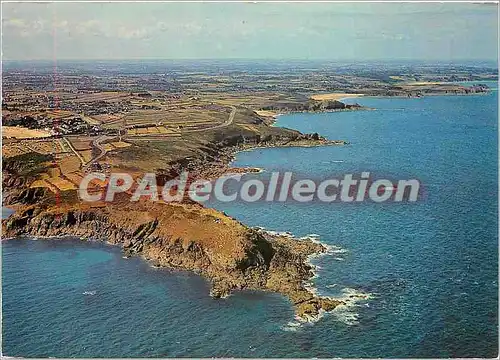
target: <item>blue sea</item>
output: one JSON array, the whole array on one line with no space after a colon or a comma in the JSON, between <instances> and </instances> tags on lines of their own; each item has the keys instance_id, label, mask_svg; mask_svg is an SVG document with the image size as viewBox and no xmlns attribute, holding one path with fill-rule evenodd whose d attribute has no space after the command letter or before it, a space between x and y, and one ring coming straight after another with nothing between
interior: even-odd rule
<instances>
[{"instance_id":1,"label":"blue sea","mask_svg":"<svg viewBox=\"0 0 500 360\"><path fill-rule=\"evenodd\" d=\"M273 171L288 171L318 179L368 171L376 178L421 180L422 196L416 203L271 203L210 203L215 207L250 225L278 231L289 231L298 236L317 234L322 242L340 247L342 252L313 260L318 269L314 284L320 294L339 296L352 292L371 294L369 299L326 315L314 324L297 326L291 306L286 298L278 294L259 292L238 292L226 299L210 299L208 284L200 277L190 273L154 268L139 258L123 259L119 249L99 243L88 243L72 239L39 241L24 239L2 242L3 330L3 353L10 356L37 357L222 357L495 357L498 353L498 196L497 137L498 97L495 91L488 95L466 96L433 96L416 99L398 98L369 98L349 99L376 110L315 114L300 113L279 117L277 124L305 132L317 132L331 139L346 139L351 145L334 147L261 149L239 153L234 165L264 168L264 173L244 175L265 179Z\"/></svg>"}]
</instances>

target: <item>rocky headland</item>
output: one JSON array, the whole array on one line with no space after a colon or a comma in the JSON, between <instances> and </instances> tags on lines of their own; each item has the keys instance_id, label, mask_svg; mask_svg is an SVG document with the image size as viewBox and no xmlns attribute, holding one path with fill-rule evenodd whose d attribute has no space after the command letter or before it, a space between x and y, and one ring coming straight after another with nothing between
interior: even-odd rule
<instances>
[{"instance_id":1,"label":"rocky headland","mask_svg":"<svg viewBox=\"0 0 500 360\"><path fill-rule=\"evenodd\" d=\"M312 266L308 260L310 256L327 252L327 247L310 239L297 239L250 228L225 214L193 202L171 203L143 201L131 202L129 193L119 194L112 203L106 202L85 203L79 200L76 190L61 191L56 194L45 188L34 188L29 186L37 177L37 173L52 162L51 156L41 156L35 152L4 160L3 184L8 193L3 202L16 212L2 222L3 238L15 238L26 235L38 238L72 236L85 240L99 240L122 247L126 256L138 255L159 266L192 271L206 278L211 284L211 295L215 297L225 297L235 290L251 289L276 292L285 295L293 305L297 316L304 321L317 319L321 312L334 310L338 305L345 304L344 300L318 296L307 286L308 280L314 275ZM235 169L228 166L236 152L256 147L285 146L313 146L346 145L346 140L330 141L316 134L301 134L293 131L293 136L276 136L272 138L255 140L241 139L215 145L217 155L195 157L183 162L176 162L167 173L170 178L186 169L197 177L212 178L230 172L258 171L255 169Z\"/></svg>"},{"instance_id":2,"label":"rocky headland","mask_svg":"<svg viewBox=\"0 0 500 360\"><path fill-rule=\"evenodd\" d=\"M51 237L74 236L84 240L97 240L121 246L126 256L138 255L158 266L192 271L203 276L211 282L211 295L215 297L226 297L234 290L252 289L278 292L288 297L293 305L298 316L303 319L313 319L323 310L328 312L344 302L339 300L316 296L305 287L305 282L313 276L312 267L307 260L310 255L324 253L328 248L310 240L300 240L284 236L274 235L248 227L234 219L214 210L205 208L198 204L174 204L143 202L131 203L127 194L123 194L113 203L84 204L64 198L64 204L57 204L53 194L47 191L28 189L21 193L14 208L17 212L2 223L3 238L27 235L38 237ZM76 194L64 194L63 197L72 197Z\"/></svg>"}]
</instances>

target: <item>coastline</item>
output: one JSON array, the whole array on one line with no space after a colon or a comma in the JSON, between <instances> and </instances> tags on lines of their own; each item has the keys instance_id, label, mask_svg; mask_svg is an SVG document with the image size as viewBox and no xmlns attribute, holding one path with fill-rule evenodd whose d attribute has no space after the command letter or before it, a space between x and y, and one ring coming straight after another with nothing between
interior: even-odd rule
<instances>
[{"instance_id":1,"label":"coastline","mask_svg":"<svg viewBox=\"0 0 500 360\"><path fill-rule=\"evenodd\" d=\"M428 96L455 96L486 95L495 90L487 85L478 87L474 86L466 86L462 85L458 82L437 82L429 83L426 82L422 83L403 83L399 84L400 88L394 92L380 93L358 93L354 94L346 93L334 93L314 94L309 97L310 102L314 103L321 106L298 109L283 108L275 109L264 109L255 111L257 115L270 119L273 126L278 117L285 114L302 113L319 113L345 111L376 110L376 109L357 104L347 104L343 103L344 100L360 98L420 98ZM426 88L423 86L437 86L437 88ZM341 103L341 107L334 106ZM451 88L447 88L447 86L455 86ZM474 84L478 82L470 82Z\"/></svg>"},{"instance_id":2,"label":"coastline","mask_svg":"<svg viewBox=\"0 0 500 360\"><path fill-rule=\"evenodd\" d=\"M232 291L245 289L276 292L287 296L295 310L296 317L305 322L317 321L319 315L324 311L330 311L347 302L335 298L319 296L306 285L314 275L315 266L310 263L310 256L328 252L328 247L310 239L301 239L255 230L220 212L197 203L175 204L157 203L152 206L144 202L130 203L125 193L114 203L84 204L72 201L58 205L52 192L40 192L30 188L20 195L20 199L32 199L25 205L15 205L16 213L2 221L3 234L10 238L28 235L39 239L67 237L76 237L82 240L102 241L108 244L122 246L125 258L136 254L155 266L191 271L206 278L212 284L210 294L214 298L228 297ZM287 146L331 146L346 145L346 141L330 141L316 135L302 135L294 139L286 139L258 144L241 144L224 148L217 162L203 163L196 167L200 176L218 176L231 172L263 171L255 168L236 169L229 167L237 152L257 148Z\"/></svg>"},{"instance_id":3,"label":"coastline","mask_svg":"<svg viewBox=\"0 0 500 360\"><path fill-rule=\"evenodd\" d=\"M269 126L274 126L279 116L303 113L315 114L322 113L350 112L351 111L364 111L377 110L369 107L362 106L356 107L333 109L311 110L290 110L280 109L280 111L264 110L268 115L263 115L259 114L260 110L255 111L257 115L270 119ZM359 95L355 97L349 97L349 99L360 97ZM270 114L269 113L274 112L274 114ZM369 96L362 96L365 97L371 97Z\"/></svg>"},{"instance_id":4,"label":"coastline","mask_svg":"<svg viewBox=\"0 0 500 360\"><path fill-rule=\"evenodd\" d=\"M15 216L4 223L5 227L4 233L10 240L27 234L36 239L77 237L83 241L100 241L110 245L122 246L125 256L139 255L154 266L191 271L206 278L212 285L210 295L215 298L223 298L229 296L232 291L246 289L277 292L287 296L294 306L297 316L306 321L312 321L323 310L330 311L339 305L346 304L342 300L318 296L306 288L305 283L314 276L313 266L309 265L309 256L327 252L327 246L305 239L301 239L250 229L234 221L230 222L244 231L246 235L253 237L255 241L248 243L249 247L236 263L226 264L232 261L227 257L217 265L207 245L179 239L169 246L167 237L159 238L157 233L152 234L142 241L132 234L146 228L142 224L127 231L122 229L128 224L113 222L103 217L116 215L111 211L106 214L102 213L76 212L55 213L51 216L41 214L28 223L28 228L18 232L12 224L23 219ZM90 223L82 219L94 215ZM158 220L157 229L162 225Z\"/></svg>"},{"instance_id":5,"label":"coastline","mask_svg":"<svg viewBox=\"0 0 500 360\"><path fill-rule=\"evenodd\" d=\"M301 134L300 138L294 139L279 140L268 142L254 143L243 143L236 145L226 147L220 150L220 157L219 161L211 161L199 165L193 169L196 174L207 179L212 179L226 174L243 173L257 173L265 171L265 169L250 167L243 168L230 166L234 161L237 154L241 152L245 152L258 149L273 148L296 147L302 147L306 148L328 146L345 146L350 144L347 140L330 140L316 134Z\"/></svg>"},{"instance_id":6,"label":"coastline","mask_svg":"<svg viewBox=\"0 0 500 360\"><path fill-rule=\"evenodd\" d=\"M155 209L155 214L141 219L139 213L148 213L149 209L143 204L124 209L137 215L142 222L128 218L124 211L112 206L101 205L93 209L70 206L59 208L50 207L50 200L48 206L42 211L38 211L31 205L20 209L21 213L3 221L2 225L17 236L27 224L30 235L42 238L46 237L75 236L85 239L108 237L106 243L122 246L126 255L139 255L154 265L191 271L203 276L212 282L211 296L216 297L226 297L234 290L248 289L277 292L289 297L294 307L297 317L307 322L315 322L326 313L347 305L346 300L318 295L314 287L308 287L306 283L314 278L316 269L311 261L314 257L325 255L328 249L323 243L315 244L311 239L302 241L289 236L272 236L268 234L257 234L245 225L217 211L190 204L180 212L198 216L203 215L220 216L224 224L239 228L238 240L235 244L241 251L237 254L228 254L215 269L211 269L213 262L211 257L207 255L207 246L215 245L204 242L200 243L189 241L184 232L168 233L158 229L161 225L159 218L160 209ZM238 152L270 147L303 147L343 145L349 144L344 140L328 140L324 138L315 138L303 134L306 138L260 143L247 143L223 147L220 161L198 164L197 169L200 175L208 173L217 176L236 170L229 166ZM291 258L295 260L294 267L296 271L292 278L296 287L292 289L285 287L281 281L290 278L283 271L284 263ZM265 255L266 251L274 251L279 248L281 257ZM196 229L200 219L186 223ZM164 225L177 218L173 216L165 219ZM124 217L129 223L124 225L120 216ZM328 112L352 111L341 109ZM121 199L117 205L123 205L125 200ZM272 262L277 259L274 269ZM79 225L84 224L83 229L79 229ZM55 224L55 230L52 234L52 228ZM90 229L97 224L97 229ZM215 246L210 251L214 253ZM301 251L297 252L297 245ZM117 214L111 215L116 210Z\"/></svg>"}]
</instances>

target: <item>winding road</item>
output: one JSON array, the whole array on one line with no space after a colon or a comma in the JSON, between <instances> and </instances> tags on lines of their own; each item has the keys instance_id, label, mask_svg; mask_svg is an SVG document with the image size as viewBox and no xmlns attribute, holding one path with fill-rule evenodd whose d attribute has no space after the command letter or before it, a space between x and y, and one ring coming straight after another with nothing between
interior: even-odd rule
<instances>
[{"instance_id":1,"label":"winding road","mask_svg":"<svg viewBox=\"0 0 500 360\"><path fill-rule=\"evenodd\" d=\"M212 130L220 128L226 127L232 124L234 120L235 115L237 110L235 106L231 106L232 110L227 120L223 123L212 127L199 129L189 130L184 131L189 133L196 132L204 131L208 130Z\"/></svg>"},{"instance_id":2,"label":"winding road","mask_svg":"<svg viewBox=\"0 0 500 360\"><path fill-rule=\"evenodd\" d=\"M92 146L100 150L100 154L96 156L84 165L84 168L88 168L88 166L95 162L104 157L107 151L102 145L102 142L111 140L117 137L115 136L102 135L92 141ZM235 106L231 106L231 112L228 118L224 123L207 128L185 130L184 133L189 133L205 131L209 130L213 130L229 126L233 123L236 113L237 109ZM167 134L160 136L165 138L169 137ZM76 155L80 158L79 154Z\"/></svg>"},{"instance_id":3,"label":"winding road","mask_svg":"<svg viewBox=\"0 0 500 360\"><path fill-rule=\"evenodd\" d=\"M92 146L93 148L97 148L100 152L100 153L84 165L86 166L84 167L88 167L88 166L102 158L106 153L107 152L105 148L103 147L102 142L114 139L117 136L114 136L102 135L92 141Z\"/></svg>"}]
</instances>

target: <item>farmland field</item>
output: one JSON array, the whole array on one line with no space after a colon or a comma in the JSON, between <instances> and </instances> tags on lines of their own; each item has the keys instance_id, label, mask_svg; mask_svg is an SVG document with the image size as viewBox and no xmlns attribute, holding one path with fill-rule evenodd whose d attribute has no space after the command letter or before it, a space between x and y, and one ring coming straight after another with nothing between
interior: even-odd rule
<instances>
[{"instance_id":1,"label":"farmland field","mask_svg":"<svg viewBox=\"0 0 500 360\"><path fill-rule=\"evenodd\" d=\"M2 126L2 137L9 138L25 139L28 138L41 138L48 137L51 135L49 131L35 129L31 129L20 127L6 126Z\"/></svg>"}]
</instances>

